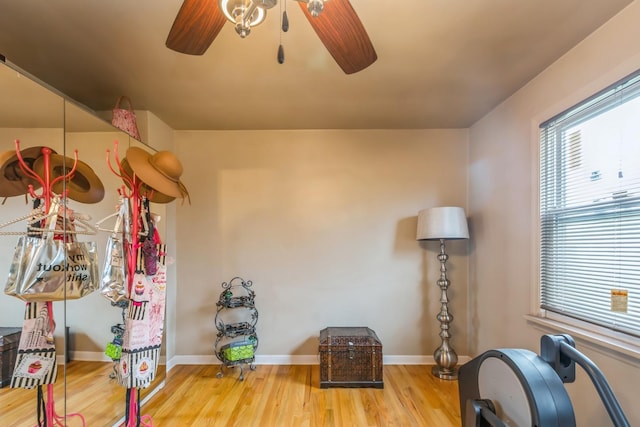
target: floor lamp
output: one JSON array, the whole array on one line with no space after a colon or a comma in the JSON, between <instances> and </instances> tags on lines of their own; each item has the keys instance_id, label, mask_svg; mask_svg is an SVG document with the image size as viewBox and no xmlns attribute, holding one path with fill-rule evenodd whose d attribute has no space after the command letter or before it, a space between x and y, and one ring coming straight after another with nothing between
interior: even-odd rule
<instances>
[{"instance_id":1,"label":"floor lamp","mask_svg":"<svg viewBox=\"0 0 640 427\"><path fill-rule=\"evenodd\" d=\"M440 252L438 256L440 263L440 277L437 283L441 291L440 301L441 305L437 318L440 323L440 331L441 343L434 353L435 365L432 370L433 375L445 380L452 380L457 378L457 370L456 366L458 358L449 341L451 337L449 330L449 326L453 319L448 307L449 300L447 293L450 283L446 276L446 263L448 256L445 252L445 240L469 238L468 228L464 209L459 207L437 207L419 211L417 229L417 240L440 240Z\"/></svg>"}]
</instances>

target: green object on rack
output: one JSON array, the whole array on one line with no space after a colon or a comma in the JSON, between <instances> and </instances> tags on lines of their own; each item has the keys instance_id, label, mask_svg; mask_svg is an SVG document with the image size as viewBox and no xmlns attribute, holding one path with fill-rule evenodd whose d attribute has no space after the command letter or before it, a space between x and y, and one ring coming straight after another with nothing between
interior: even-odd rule
<instances>
[{"instance_id":1,"label":"green object on rack","mask_svg":"<svg viewBox=\"0 0 640 427\"><path fill-rule=\"evenodd\" d=\"M111 343L108 343L105 350L105 354L109 357L114 360L118 360L121 358L122 350L122 346L113 342L109 342Z\"/></svg>"},{"instance_id":2,"label":"green object on rack","mask_svg":"<svg viewBox=\"0 0 640 427\"><path fill-rule=\"evenodd\" d=\"M250 341L246 340L247 341L242 341L228 344L222 347L222 352L225 359L232 362L246 359L250 359L254 357L254 346Z\"/></svg>"}]
</instances>

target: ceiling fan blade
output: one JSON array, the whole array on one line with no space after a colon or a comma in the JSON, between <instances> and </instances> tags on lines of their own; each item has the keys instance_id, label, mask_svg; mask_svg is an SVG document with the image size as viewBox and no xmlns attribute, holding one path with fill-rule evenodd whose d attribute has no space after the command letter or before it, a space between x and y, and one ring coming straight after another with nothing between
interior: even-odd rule
<instances>
[{"instance_id":1,"label":"ceiling fan blade","mask_svg":"<svg viewBox=\"0 0 640 427\"><path fill-rule=\"evenodd\" d=\"M348 0L331 0L324 3L324 10L316 17L311 16L305 4L299 1L299 4L320 39L334 59L347 75L363 70L377 60L377 55L366 31L362 23Z\"/></svg>"},{"instance_id":2,"label":"ceiling fan blade","mask_svg":"<svg viewBox=\"0 0 640 427\"><path fill-rule=\"evenodd\" d=\"M170 31L166 43L167 47L178 52L193 55L202 55L207 50L226 22L226 18L220 9L216 0L184 0Z\"/></svg>"}]
</instances>

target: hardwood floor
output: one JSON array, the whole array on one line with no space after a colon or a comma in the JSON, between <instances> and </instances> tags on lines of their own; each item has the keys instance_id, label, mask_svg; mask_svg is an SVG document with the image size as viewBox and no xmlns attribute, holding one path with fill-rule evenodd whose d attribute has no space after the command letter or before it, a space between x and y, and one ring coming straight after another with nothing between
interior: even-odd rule
<instances>
[{"instance_id":1,"label":"hardwood floor","mask_svg":"<svg viewBox=\"0 0 640 427\"><path fill-rule=\"evenodd\" d=\"M85 420L85 427L111 427L123 416L126 408L125 401L126 389L119 385L116 381L109 378L113 368L113 364L109 362L98 362L72 361L67 365L66 374L66 386L63 380L64 367L59 365L58 378L54 386L54 393L55 411L57 415L70 414L79 414L83 417L76 416L68 417L66 426L71 427L82 426L82 418ZM37 415L36 411L37 391L33 389L13 389L6 387L0 389L0 427L32 427L37 424ZM160 366L157 377L154 381L158 382L165 378L164 366ZM142 397L151 390L146 389L141 392ZM46 395L46 387L42 389ZM65 400L65 386L67 399ZM53 424L58 427L62 424Z\"/></svg>"},{"instance_id":2,"label":"hardwood floor","mask_svg":"<svg viewBox=\"0 0 640 427\"><path fill-rule=\"evenodd\" d=\"M258 365L255 371L245 370L244 381L238 381L238 369L225 369L222 379L216 376L220 369L219 365L181 365L173 368L168 374L165 387L152 396L143 408L142 415L151 415L154 427L195 426L262 426L266 427L397 426L443 427L461 426L457 382L440 380L430 374L430 365L392 365L384 367L384 389L362 388L319 388L319 367L315 365ZM62 399L64 382L60 380L55 384L56 412L81 413L86 421L86 427L111 427L124 412L124 390L108 377L111 364L73 361L69 366L66 384L68 399ZM0 426L33 427L36 422L35 390L10 389L4 388L0 390ZM82 426L81 420L76 417L68 419L67 427Z\"/></svg>"},{"instance_id":3,"label":"hardwood floor","mask_svg":"<svg viewBox=\"0 0 640 427\"><path fill-rule=\"evenodd\" d=\"M219 366L177 366L170 371L166 386L151 398L142 413L152 415L154 426L283 426L290 427L307 426L311 427L348 426L429 426L438 427L461 426L457 382L440 380L430 374L430 367L422 365L393 365L384 367L384 389L360 388L319 389L319 367L315 365L298 365L286 366L258 365L255 371L246 371L244 381L238 381L238 374L234 369L226 370L223 378L218 379Z\"/></svg>"}]
</instances>

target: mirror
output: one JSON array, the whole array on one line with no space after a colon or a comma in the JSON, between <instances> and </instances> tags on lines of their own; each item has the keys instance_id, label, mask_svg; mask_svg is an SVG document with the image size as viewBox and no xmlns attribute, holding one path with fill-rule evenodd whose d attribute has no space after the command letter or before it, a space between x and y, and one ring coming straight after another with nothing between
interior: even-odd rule
<instances>
[{"instance_id":1,"label":"mirror","mask_svg":"<svg viewBox=\"0 0 640 427\"><path fill-rule=\"evenodd\" d=\"M39 146L47 146L59 153L64 153L64 101L63 97L48 90L17 71L5 66L0 66L0 90L3 95L3 101L0 105L0 151L4 153L11 150L15 151L14 140L19 139L21 149ZM36 402L36 391L19 388L11 389L8 384L11 380L9 372L13 370L17 344L14 330L3 329L5 336L2 347L2 383L5 387L0 388L0 425L35 425L34 409ZM4 295L4 288L19 235L3 234L0 238L0 272L2 291L0 295L0 328L22 328L26 304L19 299ZM32 206L25 196L8 197L0 206L0 224L5 224L30 212ZM59 365L55 387L55 404L58 412L64 412L64 367ZM64 325L64 305L59 303L54 303L53 311L55 320L58 325ZM26 222L22 221L0 229L4 233L26 230ZM56 329L56 347L64 348L63 337L57 336L62 327ZM64 361L64 357L58 357L58 361Z\"/></svg>"},{"instance_id":2,"label":"mirror","mask_svg":"<svg viewBox=\"0 0 640 427\"><path fill-rule=\"evenodd\" d=\"M67 388L67 413L80 412L85 418L87 425L107 425L106 420L112 420L108 425L113 425L123 416L125 408L125 389L114 379L114 362L104 354L106 345L115 338L112 327L123 324L123 309L113 305L97 291L83 298L66 302L66 325L69 329L70 345L70 361L66 368ZM79 106L67 101L65 115L65 143L67 155L71 157L74 150L78 150L79 159L89 163L104 185L105 195L101 202L93 204L74 204L81 212L90 216L94 224L114 213L119 197L117 190L125 183L110 170L107 163L107 149L112 167L117 170L114 154L116 148L120 159L124 158L129 145L153 151L148 147L84 110ZM97 242L99 267L102 272L109 232L100 231L90 239ZM165 379L164 365L160 365L152 386L141 390L141 399ZM165 218L163 206L153 204L152 211ZM109 229L115 221L107 221L104 226ZM118 141L118 146L114 147L114 141ZM93 396L89 401L87 395Z\"/></svg>"},{"instance_id":3,"label":"mirror","mask_svg":"<svg viewBox=\"0 0 640 427\"><path fill-rule=\"evenodd\" d=\"M97 117L90 111L30 78L19 69L4 65L0 69L0 89L4 95L0 111L0 151L15 150L14 139L21 140L21 149L42 144L71 158L77 149L79 159L90 166L103 183L106 192L101 203L88 204L69 200L66 205L75 212L89 215L91 225L114 213L119 196L117 191L124 183L108 169L107 150L111 152L112 166L117 167L113 158L114 141L118 141L118 155L123 159L130 144L149 151L153 150ZM106 345L115 338L111 326L123 323L122 309L113 305L97 291L80 299L52 303L57 326L54 333L58 363L58 377L53 388L57 416L79 414L84 417L86 425L116 425L124 416L126 408L125 397L126 389L113 379L114 361L104 354ZM37 420L35 413L37 393L35 389L11 388L7 386L0 388L0 425L34 425ZM0 264L2 290L0 297L0 327L21 327L24 316L25 303L17 298L5 295L4 287L18 235L0 235L0 258L6 261ZM0 225L30 212L31 197L18 196L8 198L0 208ZM96 241L99 273L103 268L108 232L100 231L93 235L78 235L78 241ZM141 390L141 401L165 380L165 368L161 365L151 386ZM166 215L164 205L153 205L151 210L162 218ZM27 221L6 226L4 230L22 230ZM105 222L106 228L113 222Z\"/></svg>"}]
</instances>

